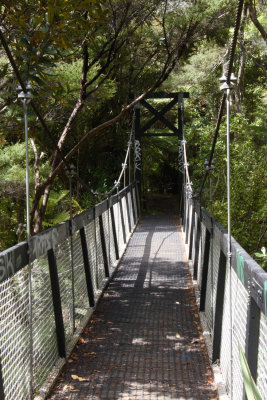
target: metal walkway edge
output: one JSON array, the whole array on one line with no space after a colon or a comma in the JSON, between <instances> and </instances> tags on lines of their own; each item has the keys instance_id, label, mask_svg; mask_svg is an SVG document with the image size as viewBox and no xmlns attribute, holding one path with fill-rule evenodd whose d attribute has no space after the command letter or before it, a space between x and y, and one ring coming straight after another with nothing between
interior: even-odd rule
<instances>
[{"instance_id":1,"label":"metal walkway edge","mask_svg":"<svg viewBox=\"0 0 267 400\"><path fill-rule=\"evenodd\" d=\"M146 216L138 226L131 239L117 271L65 367L50 396L50 400L69 399L115 400L124 399L131 400L152 399L218 399L217 394L201 329L194 291L186 260L182 236L177 216Z\"/></svg>"}]
</instances>

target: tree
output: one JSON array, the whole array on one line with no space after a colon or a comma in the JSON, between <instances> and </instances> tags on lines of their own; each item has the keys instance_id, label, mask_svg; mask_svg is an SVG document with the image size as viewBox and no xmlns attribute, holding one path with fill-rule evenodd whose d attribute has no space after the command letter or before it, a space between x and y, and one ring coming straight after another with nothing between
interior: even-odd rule
<instances>
[{"instance_id":1,"label":"tree","mask_svg":"<svg viewBox=\"0 0 267 400\"><path fill-rule=\"evenodd\" d=\"M39 105L41 114L45 115L49 132L49 143L44 138L48 130L40 129L39 120L32 115L31 130L35 148L35 193L32 205L31 218L34 232L38 232L41 228L53 182L63 168L62 155L65 154L65 162L75 155L79 149L110 126L125 116L139 99L127 104L130 92L143 92L139 100L147 93L159 87L176 67L186 60L195 48L197 41L213 34L229 17L231 10L228 5L222 5L219 0L209 7L206 1L175 3L164 0L139 1L115 0L104 2L94 0L88 1L34 1L34 15L32 15L33 0L5 3L2 7L2 20L3 30L24 80L30 79L34 81L35 98ZM81 129L81 124L92 104L97 104L98 94L105 84L114 85L113 106L113 117L105 121L103 117L94 119L94 127L88 123ZM52 76L60 64L68 70L75 65L80 71L80 76L70 90L63 88L60 93L60 85L51 88ZM10 88L2 106L6 119L11 111L6 111L6 106L15 101L11 94L14 89L15 80L8 62L4 57L3 70L9 71L3 80ZM40 157L42 152L49 154L50 170L45 179L40 179L38 169L45 157ZM11 109L12 117L19 112L16 103ZM119 97L114 104L115 90L119 90Z\"/></svg>"}]
</instances>

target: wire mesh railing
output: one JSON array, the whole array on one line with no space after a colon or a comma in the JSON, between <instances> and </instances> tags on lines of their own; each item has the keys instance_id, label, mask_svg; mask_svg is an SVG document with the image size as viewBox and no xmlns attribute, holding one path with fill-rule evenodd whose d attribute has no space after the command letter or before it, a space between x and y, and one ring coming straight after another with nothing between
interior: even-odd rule
<instances>
[{"instance_id":1,"label":"wire mesh railing","mask_svg":"<svg viewBox=\"0 0 267 400\"><path fill-rule=\"evenodd\" d=\"M232 237L232 284L230 285L230 269L228 261L227 238L227 231L214 221L208 212L192 197L190 192L186 192L184 208L183 230L189 258L191 260L193 277L197 282L200 292L200 311L204 312L206 317L212 342L212 362L219 362L228 393L232 382L232 399L238 400L244 398L244 390L242 373L238 347L240 345L247 359L250 370L261 394L263 400L267 400L267 274L245 251ZM233 376L231 376L231 346L233 361ZM230 319L230 308L232 313L232 329ZM232 296L230 296L230 287L232 291Z\"/></svg>"},{"instance_id":2,"label":"wire mesh railing","mask_svg":"<svg viewBox=\"0 0 267 400\"><path fill-rule=\"evenodd\" d=\"M94 207L73 218L31 238L28 246L26 242L0 253L0 400L25 400L32 399L52 372L59 359L65 358L70 351L74 336L81 327L100 296L103 288L112 274L135 226L139 215L136 184L132 184ZM29 262L31 266L32 294L29 293Z\"/></svg>"}]
</instances>

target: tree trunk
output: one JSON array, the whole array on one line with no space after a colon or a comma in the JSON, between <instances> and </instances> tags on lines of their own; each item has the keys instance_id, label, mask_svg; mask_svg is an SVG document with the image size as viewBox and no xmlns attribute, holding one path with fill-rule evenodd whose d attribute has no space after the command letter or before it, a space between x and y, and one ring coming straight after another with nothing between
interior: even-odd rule
<instances>
[{"instance_id":1,"label":"tree trunk","mask_svg":"<svg viewBox=\"0 0 267 400\"><path fill-rule=\"evenodd\" d=\"M264 28L258 20L257 18L256 11L252 2L253 1L251 1L248 6L249 8L249 14L251 19L253 23L260 33L262 37L266 44L267 44L267 33Z\"/></svg>"}]
</instances>

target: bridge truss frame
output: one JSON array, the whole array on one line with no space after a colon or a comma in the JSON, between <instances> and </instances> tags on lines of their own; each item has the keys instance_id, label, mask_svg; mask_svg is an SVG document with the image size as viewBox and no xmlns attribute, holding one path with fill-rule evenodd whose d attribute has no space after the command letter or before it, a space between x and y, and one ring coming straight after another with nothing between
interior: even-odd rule
<instances>
[{"instance_id":1,"label":"bridge truss frame","mask_svg":"<svg viewBox=\"0 0 267 400\"><path fill-rule=\"evenodd\" d=\"M134 113L135 122L134 131L135 135L134 142L134 172L135 180L137 183L141 201L143 200L142 185L142 138L147 137L178 137L178 179L179 209L183 214L183 198L184 176L184 151L183 147L184 135L184 98L189 98L189 93L187 92L166 93L162 92L155 92L149 94L139 103L135 106ZM178 104L178 128L170 121L164 115L173 108ZM158 112L147 100L149 99L169 99L170 101ZM170 129L170 132L147 132L157 121L161 121L164 125ZM141 127L141 105L154 116Z\"/></svg>"}]
</instances>

